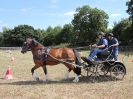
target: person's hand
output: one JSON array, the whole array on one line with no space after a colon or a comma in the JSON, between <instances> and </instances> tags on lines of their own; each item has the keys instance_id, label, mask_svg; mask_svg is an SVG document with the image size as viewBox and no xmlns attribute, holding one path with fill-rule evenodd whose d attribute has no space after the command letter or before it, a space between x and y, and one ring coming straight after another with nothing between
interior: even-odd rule
<instances>
[{"instance_id":1,"label":"person's hand","mask_svg":"<svg viewBox=\"0 0 133 99\"><path fill-rule=\"evenodd\" d=\"M97 48L97 45L95 44L93 45L92 46L92 47Z\"/></svg>"},{"instance_id":2,"label":"person's hand","mask_svg":"<svg viewBox=\"0 0 133 99\"><path fill-rule=\"evenodd\" d=\"M91 50L92 49L92 45L89 45L89 49Z\"/></svg>"},{"instance_id":3,"label":"person's hand","mask_svg":"<svg viewBox=\"0 0 133 99\"><path fill-rule=\"evenodd\" d=\"M112 45L109 46L110 48L115 46Z\"/></svg>"}]
</instances>

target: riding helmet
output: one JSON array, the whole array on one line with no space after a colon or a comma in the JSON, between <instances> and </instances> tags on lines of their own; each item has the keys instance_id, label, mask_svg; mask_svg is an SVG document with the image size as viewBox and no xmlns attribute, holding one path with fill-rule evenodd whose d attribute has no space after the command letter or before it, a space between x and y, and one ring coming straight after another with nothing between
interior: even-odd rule
<instances>
[{"instance_id":1,"label":"riding helmet","mask_svg":"<svg viewBox=\"0 0 133 99\"><path fill-rule=\"evenodd\" d=\"M103 32L99 32L98 35L100 35L104 36L104 33Z\"/></svg>"},{"instance_id":2,"label":"riding helmet","mask_svg":"<svg viewBox=\"0 0 133 99\"><path fill-rule=\"evenodd\" d=\"M109 33L106 35L111 36L113 37L114 36L113 33Z\"/></svg>"}]
</instances>

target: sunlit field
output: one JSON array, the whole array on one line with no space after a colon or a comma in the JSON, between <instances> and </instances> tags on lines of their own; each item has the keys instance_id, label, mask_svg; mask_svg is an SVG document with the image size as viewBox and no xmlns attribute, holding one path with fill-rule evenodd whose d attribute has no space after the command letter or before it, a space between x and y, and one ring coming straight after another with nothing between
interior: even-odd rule
<instances>
[{"instance_id":1,"label":"sunlit field","mask_svg":"<svg viewBox=\"0 0 133 99\"><path fill-rule=\"evenodd\" d=\"M71 79L67 80L64 79L66 70L67 70L65 66L62 64L57 65L52 67L51 66L47 66L48 70L49 81L47 82L43 82L44 78L44 73L42 69L43 68L40 68L36 71L40 79L39 83L33 79L30 71L34 64L31 52L29 52L25 54L21 54L20 51L12 51L11 56L6 52L7 51L0 50L0 99L133 99L133 62L129 62L133 59L133 53L131 52L126 52L126 57L124 52L120 52L119 55L119 61L123 61L125 65L127 70L127 74L125 76L123 80L113 81L109 80L99 81L101 82L92 83L90 79L87 77L80 77L80 81L77 83L73 83L72 81L74 78L74 74L72 71L70 74L70 78ZM9 66L12 69L13 73L13 79L11 80L5 80L4 77L5 73ZM88 51L81 52L81 56L86 56L88 53ZM14 63L11 61L11 57L12 55L15 59ZM128 53L129 55L128 57L127 55Z\"/></svg>"}]
</instances>

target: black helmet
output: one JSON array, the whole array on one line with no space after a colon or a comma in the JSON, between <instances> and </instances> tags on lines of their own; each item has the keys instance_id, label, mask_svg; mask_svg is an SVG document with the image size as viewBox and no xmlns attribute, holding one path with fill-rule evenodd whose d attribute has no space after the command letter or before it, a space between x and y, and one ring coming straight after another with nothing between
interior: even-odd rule
<instances>
[{"instance_id":1,"label":"black helmet","mask_svg":"<svg viewBox=\"0 0 133 99\"><path fill-rule=\"evenodd\" d=\"M113 37L114 36L113 33L108 33L107 36L112 36Z\"/></svg>"},{"instance_id":2,"label":"black helmet","mask_svg":"<svg viewBox=\"0 0 133 99\"><path fill-rule=\"evenodd\" d=\"M104 33L103 32L99 32L98 35L100 35L104 36Z\"/></svg>"}]
</instances>

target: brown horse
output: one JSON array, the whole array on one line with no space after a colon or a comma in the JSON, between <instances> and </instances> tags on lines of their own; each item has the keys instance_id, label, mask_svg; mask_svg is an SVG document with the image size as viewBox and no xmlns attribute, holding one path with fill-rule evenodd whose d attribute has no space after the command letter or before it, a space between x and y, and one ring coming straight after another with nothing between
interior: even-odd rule
<instances>
[{"instance_id":1,"label":"brown horse","mask_svg":"<svg viewBox=\"0 0 133 99\"><path fill-rule=\"evenodd\" d=\"M75 79L72 81L77 82L79 81L78 74L79 76L81 72L81 68L75 66L73 62L75 62L75 64L80 65L81 61L81 60L77 51L73 49L69 48L53 48L49 49L45 47L34 39L30 38L28 38L24 41L21 52L24 53L25 53L30 50L32 51L33 57L33 58L35 65L31 70L32 75L35 80L39 80L39 79L34 71L35 70L40 67L42 67L46 77L45 76L45 81L49 80L48 79L48 77L46 65L56 65L60 63L63 63L68 69L66 74L65 79L68 79L69 77L69 73L72 69L73 70L75 75Z\"/></svg>"}]
</instances>

